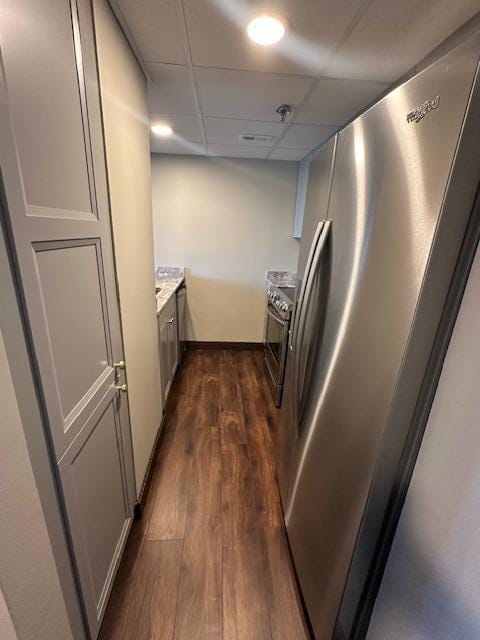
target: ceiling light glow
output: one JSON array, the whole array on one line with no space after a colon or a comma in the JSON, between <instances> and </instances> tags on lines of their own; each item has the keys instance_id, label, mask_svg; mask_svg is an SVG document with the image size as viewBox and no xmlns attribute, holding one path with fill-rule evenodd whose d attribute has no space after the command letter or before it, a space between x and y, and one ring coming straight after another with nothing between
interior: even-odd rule
<instances>
[{"instance_id":1,"label":"ceiling light glow","mask_svg":"<svg viewBox=\"0 0 480 640\"><path fill-rule=\"evenodd\" d=\"M264 46L268 46L276 43L282 39L286 32L285 24L280 20L271 16L263 15L255 18L248 24L247 32L250 39L259 44Z\"/></svg>"},{"instance_id":2,"label":"ceiling light glow","mask_svg":"<svg viewBox=\"0 0 480 640\"><path fill-rule=\"evenodd\" d=\"M170 126L162 124L155 124L157 125L152 125L151 129L152 133L158 136L163 137L169 137L173 132L172 128Z\"/></svg>"}]
</instances>

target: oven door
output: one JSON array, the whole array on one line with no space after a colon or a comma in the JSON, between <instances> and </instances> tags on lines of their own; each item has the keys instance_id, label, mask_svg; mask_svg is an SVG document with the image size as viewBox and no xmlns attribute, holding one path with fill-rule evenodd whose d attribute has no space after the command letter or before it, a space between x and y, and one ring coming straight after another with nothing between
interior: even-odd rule
<instances>
[{"instance_id":1,"label":"oven door","mask_svg":"<svg viewBox=\"0 0 480 640\"><path fill-rule=\"evenodd\" d=\"M267 305L267 316L265 338L265 356L271 373L274 377L277 384L282 384L286 357L286 352L288 341L288 335L289 321L280 317L276 311L275 307L269 303Z\"/></svg>"}]
</instances>

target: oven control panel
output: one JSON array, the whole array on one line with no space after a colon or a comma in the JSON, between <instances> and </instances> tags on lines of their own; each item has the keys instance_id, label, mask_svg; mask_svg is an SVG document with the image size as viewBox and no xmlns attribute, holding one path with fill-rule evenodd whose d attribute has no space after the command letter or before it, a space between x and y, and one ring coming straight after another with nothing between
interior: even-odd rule
<instances>
[{"instance_id":1,"label":"oven control panel","mask_svg":"<svg viewBox=\"0 0 480 640\"><path fill-rule=\"evenodd\" d=\"M269 304L273 306L280 314L284 318L288 318L291 313L293 306L293 299L287 295L287 294L281 287L271 286L267 291L267 296ZM288 293L293 293L293 289L292 291Z\"/></svg>"}]
</instances>

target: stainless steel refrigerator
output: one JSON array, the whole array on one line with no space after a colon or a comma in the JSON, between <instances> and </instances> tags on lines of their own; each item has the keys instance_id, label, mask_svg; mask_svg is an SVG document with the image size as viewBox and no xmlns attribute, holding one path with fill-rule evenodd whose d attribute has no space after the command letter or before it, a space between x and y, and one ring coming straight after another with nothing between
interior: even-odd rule
<instances>
[{"instance_id":1,"label":"stainless steel refrigerator","mask_svg":"<svg viewBox=\"0 0 480 640\"><path fill-rule=\"evenodd\" d=\"M288 536L298 579L316 640L350 638L402 455L428 371L434 341L474 203L480 177L480 102L477 76L480 40L477 35L395 90L346 127L320 150L312 164L299 263L298 298L290 340L282 417L275 444L278 472Z\"/></svg>"}]
</instances>

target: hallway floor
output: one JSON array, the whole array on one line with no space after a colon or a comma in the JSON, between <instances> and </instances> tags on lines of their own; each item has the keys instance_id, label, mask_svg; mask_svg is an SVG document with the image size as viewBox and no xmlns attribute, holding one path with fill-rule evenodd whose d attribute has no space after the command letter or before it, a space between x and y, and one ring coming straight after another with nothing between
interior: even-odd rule
<instances>
[{"instance_id":1,"label":"hallway floor","mask_svg":"<svg viewBox=\"0 0 480 640\"><path fill-rule=\"evenodd\" d=\"M142 520L134 523L100 634L100 640L303 640L308 639L291 569L274 469L269 428L274 428L277 412L271 397L263 367L262 351L192 350L187 353L177 375L167 403L164 438L155 466Z\"/></svg>"}]
</instances>

